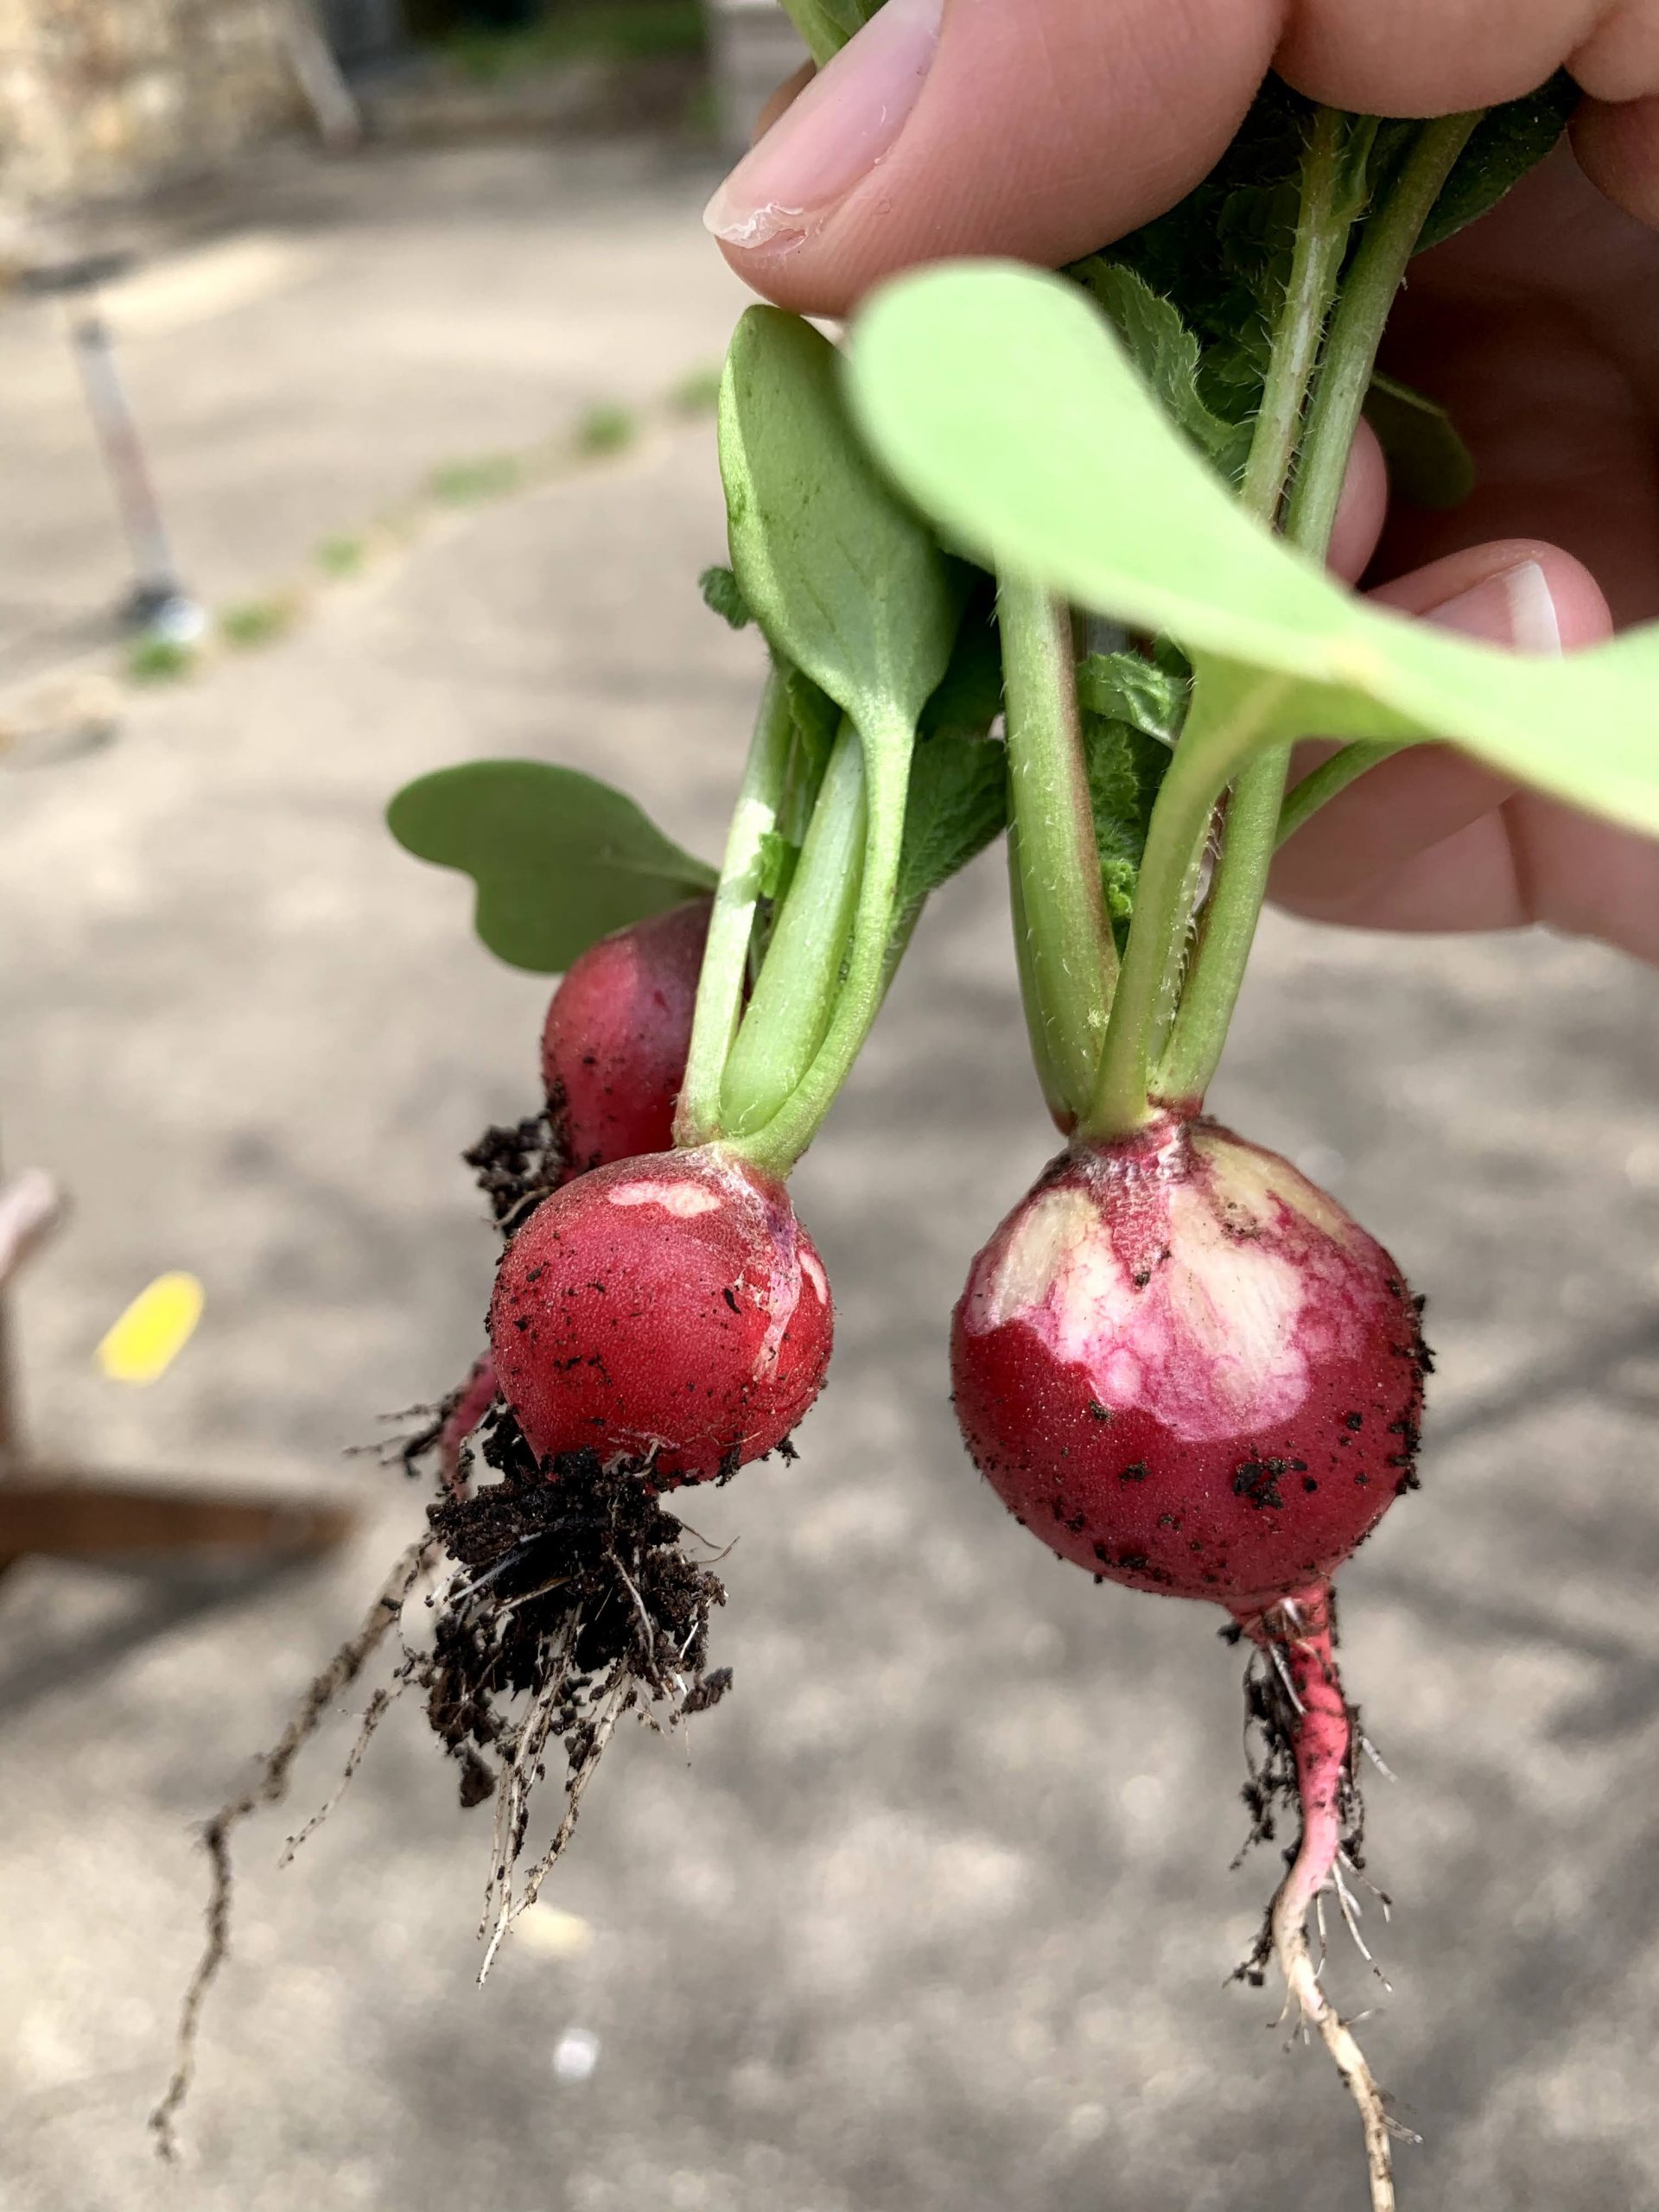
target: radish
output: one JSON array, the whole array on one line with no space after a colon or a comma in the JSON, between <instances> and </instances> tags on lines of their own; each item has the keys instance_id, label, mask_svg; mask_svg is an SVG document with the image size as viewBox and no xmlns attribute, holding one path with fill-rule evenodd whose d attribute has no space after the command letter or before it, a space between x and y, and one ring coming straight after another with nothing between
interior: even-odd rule
<instances>
[{"instance_id":1,"label":"radish","mask_svg":"<svg viewBox=\"0 0 1659 2212\"><path fill-rule=\"evenodd\" d=\"M582 1451L633 1462L658 1481L698 1481L722 1476L783 1445L818 1394L832 1347L832 1305L823 1267L780 1183L724 1147L712 1146L616 1163L577 1178L541 1205L506 1249L498 1275L489 1326L498 1382L532 1449L545 1464Z\"/></svg>"},{"instance_id":2,"label":"radish","mask_svg":"<svg viewBox=\"0 0 1659 2212\"><path fill-rule=\"evenodd\" d=\"M542 1067L553 1135L563 1156L567 1178L620 1159L666 1150L672 1141L674 1109L685 1071L698 978L709 929L710 901L700 898L629 925L596 942L573 963L551 998L542 1034Z\"/></svg>"},{"instance_id":3,"label":"radish","mask_svg":"<svg viewBox=\"0 0 1659 2212\"><path fill-rule=\"evenodd\" d=\"M1221 1604L1269 1664L1251 1708L1269 1738L1268 1777L1300 1803L1301 1839L1245 1972L1255 1981L1275 1957L1303 2017L1319 2030L1360 2105L1376 2200L1389 2202L1389 2120L1362 2053L1320 1987L1304 1926L1314 1902L1331 1886L1349 1910L1343 1867L1358 1865L1354 1719L1337 1674L1332 1576L1402 1491L1414 1488L1427 1353L1415 1301L1389 1255L1290 1163L1211 1122L1167 1114L1112 1143L1077 1143L1053 1162L976 1257L952 1322L951 1366L957 1418L972 1458L1012 1514L1063 1557L1131 1588ZM1257 1779L1258 1834L1272 1832Z\"/></svg>"},{"instance_id":4,"label":"radish","mask_svg":"<svg viewBox=\"0 0 1659 2212\"><path fill-rule=\"evenodd\" d=\"M977 1256L954 1319L950 1356L957 1414L972 1458L1012 1512L1065 1558L1131 1587L1224 1604L1247 1624L1281 1600L1323 1586L1402 1490L1413 1486L1425 1363L1416 1310L1389 1255L1288 1162L1210 1122L1168 1118L1116 1144L1076 1147L1055 1161Z\"/></svg>"}]
</instances>

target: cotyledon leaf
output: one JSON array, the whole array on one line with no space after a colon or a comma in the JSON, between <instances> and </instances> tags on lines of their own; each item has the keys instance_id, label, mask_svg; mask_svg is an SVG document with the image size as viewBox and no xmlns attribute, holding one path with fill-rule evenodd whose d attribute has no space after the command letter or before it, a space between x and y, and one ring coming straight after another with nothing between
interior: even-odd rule
<instances>
[{"instance_id":1,"label":"cotyledon leaf","mask_svg":"<svg viewBox=\"0 0 1659 2212\"><path fill-rule=\"evenodd\" d=\"M714 888L715 872L667 838L626 795L578 771L529 760L485 760L429 773L403 788L388 804L387 821L396 840L417 857L467 873L476 883L475 929L488 949L511 965L541 973L560 973L599 938Z\"/></svg>"},{"instance_id":2,"label":"cotyledon leaf","mask_svg":"<svg viewBox=\"0 0 1659 2212\"><path fill-rule=\"evenodd\" d=\"M947 668L961 611L963 583L918 516L900 502L864 453L846 412L836 349L805 321L774 308L756 306L744 313L732 340L720 398L720 455L735 581L770 642L853 718L866 741L898 730L907 745L921 709Z\"/></svg>"},{"instance_id":3,"label":"cotyledon leaf","mask_svg":"<svg viewBox=\"0 0 1659 2212\"><path fill-rule=\"evenodd\" d=\"M854 409L874 451L903 489L970 556L1033 576L1089 608L1173 637L1198 658L1278 677L1275 701L1253 742L1265 747L1294 734L1452 739L1503 772L1608 817L1659 831L1659 625L1559 659L1510 654L1403 618L1351 595L1236 505L1147 391L1103 320L1075 286L1010 264L951 264L898 280L877 296L855 328L848 374Z\"/></svg>"}]
</instances>

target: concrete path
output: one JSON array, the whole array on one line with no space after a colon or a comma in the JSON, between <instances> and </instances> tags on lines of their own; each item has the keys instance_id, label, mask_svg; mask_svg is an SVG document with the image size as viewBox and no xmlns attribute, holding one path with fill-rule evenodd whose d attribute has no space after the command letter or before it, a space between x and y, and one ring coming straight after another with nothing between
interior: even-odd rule
<instances>
[{"instance_id":1,"label":"concrete path","mask_svg":"<svg viewBox=\"0 0 1659 2212\"><path fill-rule=\"evenodd\" d=\"M690 844L715 851L757 683L756 650L702 612L692 578L722 543L710 435L690 427L566 486L465 516L270 649L135 701L112 747L60 767L0 774L0 1006L6 1147L73 1185L75 1223L29 1280L20 1319L36 1430L123 1464L353 1496L368 1517L349 1557L260 1586L31 1565L0 1592L2 2203L8 2212L1245 2212L1364 2205L1357 2129L1320 2058L1283 2050L1268 1996L1224 1987L1274 1878L1270 1854L1227 1871L1243 1832L1237 1664L1205 1612L1096 1588L1013 1526L960 1456L944 1395L945 1319L973 1251L1049 1149L1024 1052L997 868L986 862L937 902L852 1089L798 1182L841 1306L836 1374L794 1469L755 1469L690 1516L731 1554L718 1643L737 1689L683 1744L630 1734L598 1780L563 1873L481 1997L471 1986L487 1840L410 1711L397 1712L332 1824L278 1877L281 1840L334 1782L353 1714L309 1758L294 1808L245 1832L236 1955L209 2016L184 2173L159 2173L143 2141L203 1894L191 1825L240 1781L418 1517L399 1479L342 1452L460 1375L478 1341L493 1248L455 1154L483 1123L529 1105L543 986L495 967L467 936L465 888L395 850L378 811L408 775L473 753L531 753L616 775ZM1535 938L1403 946L1271 924L1217 1108L1327 1181L1427 1289L1441 1366L1425 1484L1345 1577L1347 1666L1397 1783L1374 1787L1371 1864L1398 1904L1376 1940L1392 1998L1339 1945L1333 1971L1410 2123L1402 2202L1489 2212L1621 2212L1659 2201L1650 2081L1656 1994L1650 1888L1659 1739L1659 1519L1650 1478L1659 1389L1659 982L1603 951ZM695 228L698 180L499 152L321 180L300 245L312 273L156 347L140 384L204 582L242 589L448 453L536 434L600 391L648 390L714 350L734 300ZM31 461L8 429L18 531L0 556L0 597L54 612L104 589L95 487ZM144 1394L101 1381L90 1355L113 1313L153 1273L185 1265L208 1286L204 1325L166 1380ZM0 381L35 361L31 422L66 455L73 409L47 393L48 341L30 316L0 323ZM602 206L613 256L578 227Z\"/></svg>"}]
</instances>

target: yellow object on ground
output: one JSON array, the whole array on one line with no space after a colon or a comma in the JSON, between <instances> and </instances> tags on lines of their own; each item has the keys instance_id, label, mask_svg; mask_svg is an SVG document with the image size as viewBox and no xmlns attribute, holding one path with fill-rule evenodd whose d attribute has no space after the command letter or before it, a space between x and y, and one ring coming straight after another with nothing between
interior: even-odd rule
<instances>
[{"instance_id":1,"label":"yellow object on ground","mask_svg":"<svg viewBox=\"0 0 1659 2212\"><path fill-rule=\"evenodd\" d=\"M194 1333L202 1310L205 1293L199 1280L188 1273L175 1270L159 1276L136 1297L111 1327L97 1348L97 1360L104 1373L112 1380L140 1385L154 1382L163 1375Z\"/></svg>"}]
</instances>

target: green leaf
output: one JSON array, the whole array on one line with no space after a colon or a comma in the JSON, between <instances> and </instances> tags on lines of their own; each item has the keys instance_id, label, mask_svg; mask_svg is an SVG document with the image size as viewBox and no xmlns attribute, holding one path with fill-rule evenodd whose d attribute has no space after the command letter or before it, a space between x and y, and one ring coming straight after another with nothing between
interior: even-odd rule
<instances>
[{"instance_id":1,"label":"green leaf","mask_svg":"<svg viewBox=\"0 0 1659 2212\"><path fill-rule=\"evenodd\" d=\"M487 947L511 965L541 973L561 973L587 947L607 933L714 888L715 872L663 835L627 796L580 772L532 760L485 760L430 773L404 786L389 804L387 823L398 842L418 858L466 872L476 883L475 928Z\"/></svg>"},{"instance_id":2,"label":"green leaf","mask_svg":"<svg viewBox=\"0 0 1659 2212\"><path fill-rule=\"evenodd\" d=\"M760 846L757 889L760 897L776 902L782 900L794 875L801 848L773 830L763 832Z\"/></svg>"},{"instance_id":3,"label":"green leaf","mask_svg":"<svg viewBox=\"0 0 1659 2212\"><path fill-rule=\"evenodd\" d=\"M881 461L952 542L987 565L1003 566L1134 627L1169 633L1196 659L1204 684L1240 671L1241 755L1301 734L1450 738L1502 772L1605 815L1659 833L1659 749L1651 730L1659 698L1659 625L1558 659L1512 654L1397 615L1351 595L1238 508L1151 398L1108 326L1072 284L1007 264L942 266L899 280L875 296L855 330L849 384L861 423ZM1260 707L1262 677L1274 677L1270 712Z\"/></svg>"},{"instance_id":4,"label":"green leaf","mask_svg":"<svg viewBox=\"0 0 1659 2212\"><path fill-rule=\"evenodd\" d=\"M1085 711L1099 717L1126 723L1170 747L1174 744L1185 716L1191 690L1190 675L1155 663L1138 653L1125 652L1089 654L1078 666L1079 702Z\"/></svg>"},{"instance_id":5,"label":"green leaf","mask_svg":"<svg viewBox=\"0 0 1659 2212\"><path fill-rule=\"evenodd\" d=\"M1152 809L1172 755L1167 745L1127 721L1085 713L1084 727L1084 754L1105 905L1121 953L1125 944Z\"/></svg>"},{"instance_id":6,"label":"green leaf","mask_svg":"<svg viewBox=\"0 0 1659 2212\"><path fill-rule=\"evenodd\" d=\"M799 669L781 662L784 683L795 731L817 773L821 773L839 728L842 710Z\"/></svg>"},{"instance_id":7,"label":"green leaf","mask_svg":"<svg viewBox=\"0 0 1659 2212\"><path fill-rule=\"evenodd\" d=\"M999 835L1007 822L1007 772L1003 746L994 741L941 734L919 742L913 759L894 912L901 919Z\"/></svg>"},{"instance_id":8,"label":"green leaf","mask_svg":"<svg viewBox=\"0 0 1659 2212\"><path fill-rule=\"evenodd\" d=\"M1473 490L1477 476L1473 459L1446 410L1430 398L1392 378L1375 372L1364 404L1364 415L1376 432L1388 463L1390 489L1410 504L1431 510L1449 510L1460 505Z\"/></svg>"},{"instance_id":9,"label":"green leaf","mask_svg":"<svg viewBox=\"0 0 1659 2212\"><path fill-rule=\"evenodd\" d=\"M882 0L783 0L784 6L803 38L814 61L822 67L877 10Z\"/></svg>"},{"instance_id":10,"label":"green leaf","mask_svg":"<svg viewBox=\"0 0 1659 2212\"><path fill-rule=\"evenodd\" d=\"M1555 147L1581 97L1580 90L1564 70L1531 94L1491 109L1478 124L1419 237L1419 252L1443 241L1488 211Z\"/></svg>"},{"instance_id":11,"label":"green leaf","mask_svg":"<svg viewBox=\"0 0 1659 2212\"><path fill-rule=\"evenodd\" d=\"M753 622L753 613L744 597L732 569L715 564L704 569L698 577L699 590L706 606L726 621L732 629L740 631Z\"/></svg>"},{"instance_id":12,"label":"green leaf","mask_svg":"<svg viewBox=\"0 0 1659 2212\"><path fill-rule=\"evenodd\" d=\"M1294 251L1296 190L1313 104L1270 75L1217 166L1175 207L1113 245L1105 258L1135 271L1154 294L1172 302L1202 347L1197 382L1203 403L1215 416L1240 429L1249 424L1259 405L1274 327Z\"/></svg>"},{"instance_id":13,"label":"green leaf","mask_svg":"<svg viewBox=\"0 0 1659 2212\"><path fill-rule=\"evenodd\" d=\"M743 315L733 339L721 396L720 448L734 567L741 589L774 649L800 668L853 719L868 742L901 726L906 736L948 664L961 605L958 582L925 524L897 499L854 435L842 397L836 350L805 321L773 308L756 307Z\"/></svg>"},{"instance_id":14,"label":"green leaf","mask_svg":"<svg viewBox=\"0 0 1659 2212\"><path fill-rule=\"evenodd\" d=\"M1134 269L1097 255L1077 265L1068 273L1087 291L1111 322L1129 356L1168 414L1190 437L1197 447L1230 478L1242 468L1249 449L1249 429L1215 415L1201 397L1198 386L1200 344L1172 301L1160 295Z\"/></svg>"},{"instance_id":15,"label":"green leaf","mask_svg":"<svg viewBox=\"0 0 1659 2212\"><path fill-rule=\"evenodd\" d=\"M976 575L944 676L926 702L918 724L920 735L985 736L1002 710L1003 690L1001 656L995 615L995 586L993 578Z\"/></svg>"}]
</instances>

